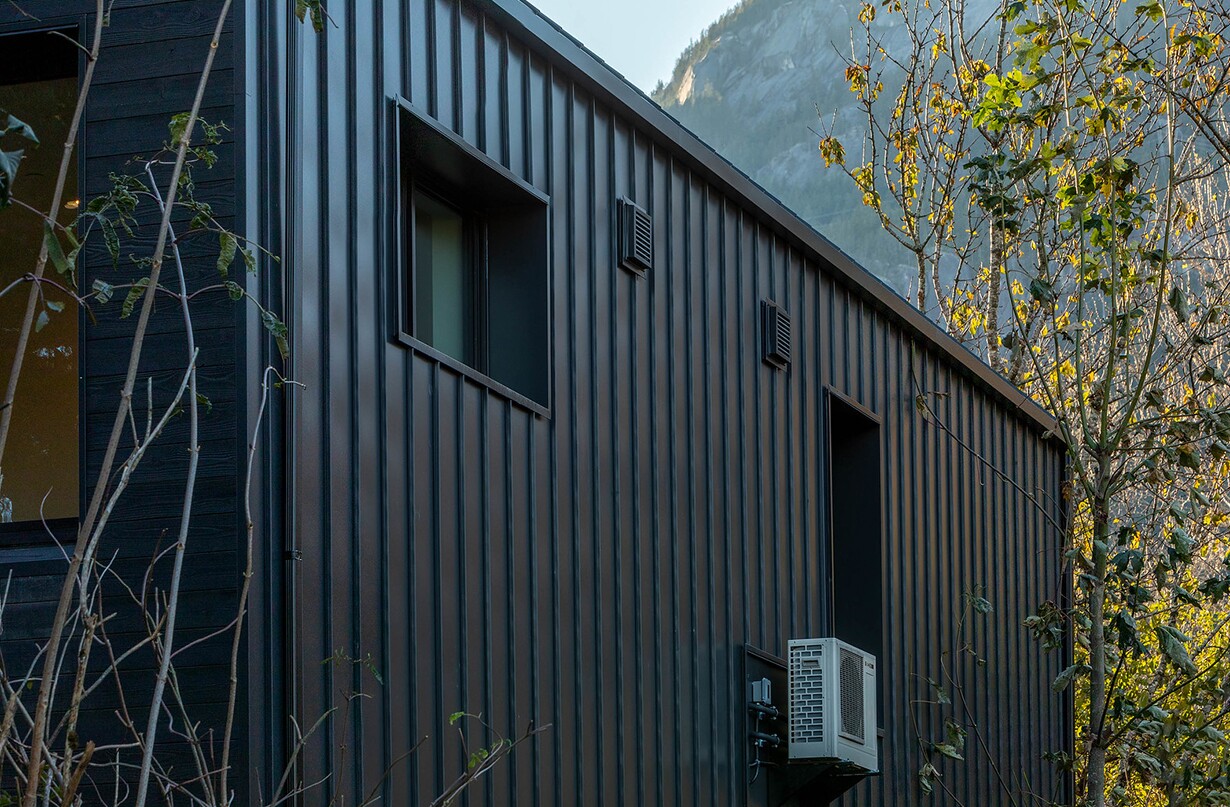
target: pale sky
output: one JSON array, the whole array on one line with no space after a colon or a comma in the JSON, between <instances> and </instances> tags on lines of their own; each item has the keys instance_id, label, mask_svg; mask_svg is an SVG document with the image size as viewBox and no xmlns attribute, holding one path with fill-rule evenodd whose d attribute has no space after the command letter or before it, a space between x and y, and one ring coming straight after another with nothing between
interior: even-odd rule
<instances>
[{"instance_id":1,"label":"pale sky","mask_svg":"<svg viewBox=\"0 0 1230 807\"><path fill-rule=\"evenodd\" d=\"M726 10L734 4L735 0L527 0L533 5L645 92L651 91L658 81L668 79L676 59L689 42L695 39Z\"/></svg>"}]
</instances>

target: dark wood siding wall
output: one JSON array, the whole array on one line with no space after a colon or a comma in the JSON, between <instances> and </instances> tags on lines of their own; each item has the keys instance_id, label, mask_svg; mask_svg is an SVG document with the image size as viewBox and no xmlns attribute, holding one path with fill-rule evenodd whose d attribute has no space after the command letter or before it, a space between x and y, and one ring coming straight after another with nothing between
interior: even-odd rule
<instances>
[{"instance_id":1,"label":"dark wood siding wall","mask_svg":"<svg viewBox=\"0 0 1230 807\"><path fill-rule=\"evenodd\" d=\"M217 3L120 0L113 5L81 134L80 173L86 200L109 190L108 173L141 171L133 156L151 156L168 138L170 116L190 109L219 9ZM202 412L200 465L176 642L181 648L230 624L237 606L240 536L239 478L246 441L242 374L235 372L243 344L241 310L222 295L199 299L193 312L200 354L200 391L212 401L212 412ZM118 556L113 571L138 585L152 557L175 541L186 476L187 418L179 417L143 461L110 521L101 555ZM96 479L122 385L136 318L120 319L121 289L109 305L96 309L97 323L82 322L81 368L83 372L85 480ZM9 676L24 670L37 642L46 640L66 564L0 549L0 579L13 575L2 641ZM167 405L188 363L179 306L164 298L152 318L140 368L137 421L145 423L145 379L154 378L155 405ZM206 728L221 729L226 693L230 640L225 633L196 645L177 658L180 680L192 715ZM96 277L119 286L149 273L126 260L127 255L151 253L160 216L148 200L142 202L136 239L124 244L120 269L114 269L100 238L85 249L81 285L88 290ZM0 6L0 33L50 26L77 26L91 35L94 3L81 0L30 0L19 5ZM197 198L210 203L223 226L235 226L237 160L232 136L227 136L213 170L196 169ZM235 123L235 64L231 23L219 51L201 115L212 122ZM126 738L115 720L116 696L105 687L89 699L80 738L103 744ZM106 610L117 615L107 628L121 650L145 634L139 613L119 585L107 586ZM217 237L186 242L183 250L190 289L216 282ZM154 655L145 651L131 658L131 704L147 701ZM178 771L193 769L183 745L164 728L159 738ZM37 395L37 377L28 370L17 403ZM23 213L15 209L0 214L0 226L13 226ZM170 561L162 562L156 584L165 588ZM188 216L178 215L174 223L181 234L188 229ZM169 260L163 277L174 288L173 270ZM246 736L241 729L238 754L245 759ZM126 435L121 460L131 444Z\"/></svg>"},{"instance_id":2,"label":"dark wood siding wall","mask_svg":"<svg viewBox=\"0 0 1230 807\"><path fill-rule=\"evenodd\" d=\"M331 769L351 800L382 787L389 803L427 803L465 763L446 721L450 712L471 711L508 736L532 719L553 727L470 793L469 804L742 804L746 778L740 654L745 643L782 655L787 639L825 631L821 562L825 519L822 409L828 384L883 418L885 439L885 652L879 666L890 691L881 781L860 787L849 804L910 804L920 761L906 705L924 693L914 676L935 675L953 636L963 591L982 584L997 610L975 629L992 662L970 691L992 750L1042 788L1055 781L1038 756L1065 745L1063 714L1047 690L1060 659L1043 659L1020 627L1023 616L1060 586L1057 536L1047 519L1060 514L1061 453L1041 438L1039 425L900 318L841 280L834 267L700 165L646 122L536 41L540 36L572 46L521 6L441 0L357 0L329 7L335 19L320 36L295 25L271 2L256 21L270 45L261 70L286 77L255 97L256 107L289 116L250 141L260 153L283 155L295 378L308 386L294 398L293 539L303 558L293 565L299 720L343 706L305 758L308 779ZM397 178L390 135L394 96L403 96L551 198L551 415L540 416L393 341L389 315ZM658 264L641 280L615 266L615 200L627 194L653 214ZM759 360L757 315L763 297L775 298L795 317L796 351L789 373L774 372ZM969 803L994 803L994 785L985 768L970 764L948 774ZM338 651L375 660L385 684L376 686L357 665L321 662ZM927 393L952 437L918 412L918 392ZM381 785L386 767L424 736L427 743ZM371 697L343 707L345 693L359 687ZM943 725L923 719L927 735Z\"/></svg>"}]
</instances>

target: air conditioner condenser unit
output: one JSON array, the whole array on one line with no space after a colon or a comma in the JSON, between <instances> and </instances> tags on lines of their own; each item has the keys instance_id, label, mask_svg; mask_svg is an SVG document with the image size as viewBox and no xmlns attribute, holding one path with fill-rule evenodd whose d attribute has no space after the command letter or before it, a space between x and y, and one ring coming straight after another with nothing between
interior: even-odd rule
<instances>
[{"instance_id":1,"label":"air conditioner condenser unit","mask_svg":"<svg viewBox=\"0 0 1230 807\"><path fill-rule=\"evenodd\" d=\"M878 752L876 690L876 660L874 656L834 638L792 639L788 643L788 757L791 762L830 760L848 764L867 772L878 772Z\"/></svg>"}]
</instances>

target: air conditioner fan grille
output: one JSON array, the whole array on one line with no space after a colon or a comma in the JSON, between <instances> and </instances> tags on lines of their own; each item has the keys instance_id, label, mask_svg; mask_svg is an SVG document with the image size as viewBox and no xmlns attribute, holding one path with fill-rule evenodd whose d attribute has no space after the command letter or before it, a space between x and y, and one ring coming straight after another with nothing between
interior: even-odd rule
<instances>
[{"instance_id":1,"label":"air conditioner fan grille","mask_svg":"<svg viewBox=\"0 0 1230 807\"><path fill-rule=\"evenodd\" d=\"M866 742L864 714L864 691L863 658L859 655L843 648L840 651L839 676L840 700L840 729L841 733L860 742Z\"/></svg>"}]
</instances>

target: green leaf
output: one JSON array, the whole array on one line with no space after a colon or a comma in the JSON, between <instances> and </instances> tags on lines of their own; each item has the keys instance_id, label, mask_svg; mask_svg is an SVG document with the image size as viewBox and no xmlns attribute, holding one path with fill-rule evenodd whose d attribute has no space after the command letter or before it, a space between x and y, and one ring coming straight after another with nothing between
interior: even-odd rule
<instances>
[{"instance_id":1,"label":"green leaf","mask_svg":"<svg viewBox=\"0 0 1230 807\"><path fill-rule=\"evenodd\" d=\"M938 704L945 705L951 704L951 699L943 686L937 681L928 676L927 681L934 693Z\"/></svg>"},{"instance_id":2,"label":"green leaf","mask_svg":"<svg viewBox=\"0 0 1230 807\"><path fill-rule=\"evenodd\" d=\"M136 304L143 294L149 283L149 277L144 277L137 281L130 290L122 305L121 312L121 318L126 318L131 315Z\"/></svg>"},{"instance_id":3,"label":"green leaf","mask_svg":"<svg viewBox=\"0 0 1230 807\"><path fill-rule=\"evenodd\" d=\"M315 32L318 33L322 32L324 27L325 13L321 0L296 0L295 5L295 14L300 22L304 22L306 18L310 16L311 23Z\"/></svg>"},{"instance_id":4,"label":"green leaf","mask_svg":"<svg viewBox=\"0 0 1230 807\"><path fill-rule=\"evenodd\" d=\"M945 729L947 744L959 750L963 750L968 732L960 725L950 720L945 720Z\"/></svg>"},{"instance_id":5,"label":"green leaf","mask_svg":"<svg viewBox=\"0 0 1230 807\"><path fill-rule=\"evenodd\" d=\"M58 313L64 310L64 303L56 300L46 300L45 303L47 308Z\"/></svg>"},{"instance_id":6,"label":"green leaf","mask_svg":"<svg viewBox=\"0 0 1230 807\"><path fill-rule=\"evenodd\" d=\"M477 751L470 754L467 770L472 770L484 761L490 756L490 752L486 748L481 748Z\"/></svg>"},{"instance_id":7,"label":"green leaf","mask_svg":"<svg viewBox=\"0 0 1230 807\"><path fill-rule=\"evenodd\" d=\"M1199 733L1208 739L1218 742L1225 742L1226 738L1226 733L1211 725L1208 725L1201 729Z\"/></svg>"},{"instance_id":8,"label":"green leaf","mask_svg":"<svg viewBox=\"0 0 1230 807\"><path fill-rule=\"evenodd\" d=\"M274 314L271 311L265 310L261 313L262 323L267 331L273 336L283 360L286 360L289 356L288 331L284 323Z\"/></svg>"},{"instance_id":9,"label":"green leaf","mask_svg":"<svg viewBox=\"0 0 1230 807\"><path fill-rule=\"evenodd\" d=\"M76 263L83 245L76 237L72 229L65 229L64 234L71 248L67 254L65 259L68 267L66 274L75 287L74 273L76 269Z\"/></svg>"},{"instance_id":10,"label":"green leaf","mask_svg":"<svg viewBox=\"0 0 1230 807\"><path fill-rule=\"evenodd\" d=\"M1174 590L1176 597L1190 605L1199 606L1201 603L1200 599L1195 595L1182 586L1176 586Z\"/></svg>"},{"instance_id":11,"label":"green leaf","mask_svg":"<svg viewBox=\"0 0 1230 807\"><path fill-rule=\"evenodd\" d=\"M1188 638L1175 628L1168 626L1161 626L1156 629L1156 634L1162 651L1169 661L1189 676L1195 676L1199 671L1191 658L1185 645Z\"/></svg>"},{"instance_id":12,"label":"green leaf","mask_svg":"<svg viewBox=\"0 0 1230 807\"><path fill-rule=\"evenodd\" d=\"M982 615L986 615L993 612L993 607L990 601L980 594L984 590L982 586L974 586L973 588L965 591L963 597L967 607L971 608L976 612Z\"/></svg>"},{"instance_id":13,"label":"green leaf","mask_svg":"<svg viewBox=\"0 0 1230 807\"><path fill-rule=\"evenodd\" d=\"M95 298L100 304L106 304L113 297L114 291L114 287L110 284L100 279L95 279L92 286Z\"/></svg>"},{"instance_id":14,"label":"green leaf","mask_svg":"<svg viewBox=\"0 0 1230 807\"><path fill-rule=\"evenodd\" d=\"M1186 322L1190 315L1190 308L1184 291L1177 284L1171 289L1168 301L1175 314L1181 321Z\"/></svg>"},{"instance_id":15,"label":"green leaf","mask_svg":"<svg viewBox=\"0 0 1230 807\"><path fill-rule=\"evenodd\" d=\"M224 278L228 277L229 273L229 268L234 259L238 246L238 242L235 236L228 231L222 231L219 236L220 242L220 252L217 261L217 271Z\"/></svg>"},{"instance_id":16,"label":"green leaf","mask_svg":"<svg viewBox=\"0 0 1230 807\"><path fill-rule=\"evenodd\" d=\"M1151 0L1151 2L1144 3L1136 7L1135 12L1136 16L1146 16L1151 20L1158 23L1163 17L1163 8L1158 0Z\"/></svg>"},{"instance_id":17,"label":"green leaf","mask_svg":"<svg viewBox=\"0 0 1230 807\"><path fill-rule=\"evenodd\" d=\"M1198 376L1199 380L1205 383L1215 383L1221 385L1227 384L1227 380L1220 368L1210 364L1205 367Z\"/></svg>"},{"instance_id":18,"label":"green leaf","mask_svg":"<svg viewBox=\"0 0 1230 807\"><path fill-rule=\"evenodd\" d=\"M198 391L196 394L196 400L200 406L204 407L206 414L212 413L212 402L208 397Z\"/></svg>"},{"instance_id":19,"label":"green leaf","mask_svg":"<svg viewBox=\"0 0 1230 807\"><path fill-rule=\"evenodd\" d=\"M101 216L98 219L108 253L112 260L112 268L118 268L118 261L120 253L120 244L117 232L111 221Z\"/></svg>"},{"instance_id":20,"label":"green leaf","mask_svg":"<svg viewBox=\"0 0 1230 807\"><path fill-rule=\"evenodd\" d=\"M1133 616L1125 610L1120 610L1113 618L1112 623L1118 635L1118 646L1123 651L1144 652L1145 648L1139 638L1138 626Z\"/></svg>"},{"instance_id":21,"label":"green leaf","mask_svg":"<svg viewBox=\"0 0 1230 807\"><path fill-rule=\"evenodd\" d=\"M0 209L7 207L10 203L11 190L17 174L18 168L24 156L24 150L19 149L7 151L0 149Z\"/></svg>"},{"instance_id":22,"label":"green leaf","mask_svg":"<svg viewBox=\"0 0 1230 807\"><path fill-rule=\"evenodd\" d=\"M56 269L61 274L67 274L72 268L50 223L44 222L44 244L47 250L48 257Z\"/></svg>"},{"instance_id":23,"label":"green leaf","mask_svg":"<svg viewBox=\"0 0 1230 807\"><path fill-rule=\"evenodd\" d=\"M39 310L35 324L35 332L41 332L49 322L49 316L45 310Z\"/></svg>"},{"instance_id":24,"label":"green leaf","mask_svg":"<svg viewBox=\"0 0 1230 807\"><path fill-rule=\"evenodd\" d=\"M7 113L5 125L0 128L0 136L11 134L15 134L37 145L40 142L34 131L29 125L12 115Z\"/></svg>"},{"instance_id":25,"label":"green leaf","mask_svg":"<svg viewBox=\"0 0 1230 807\"><path fill-rule=\"evenodd\" d=\"M1171 537L1172 551L1177 559L1186 562L1190 562L1193 555L1194 541L1183 527L1176 527L1172 530Z\"/></svg>"},{"instance_id":26,"label":"green leaf","mask_svg":"<svg viewBox=\"0 0 1230 807\"><path fill-rule=\"evenodd\" d=\"M186 112L182 112L173 116L168 124L171 138L171 145L178 147L186 132L188 122L190 118L190 113Z\"/></svg>"},{"instance_id":27,"label":"green leaf","mask_svg":"<svg viewBox=\"0 0 1230 807\"><path fill-rule=\"evenodd\" d=\"M231 300L236 301L243 299L244 295L244 290L241 285L228 279L224 284L225 287Z\"/></svg>"},{"instance_id":28,"label":"green leaf","mask_svg":"<svg viewBox=\"0 0 1230 807\"><path fill-rule=\"evenodd\" d=\"M8 206L12 187L16 177L18 168L24 156L24 149L11 149L9 150L0 150L0 209ZM15 134L37 145L39 141L32 128L10 114L6 114L4 126L0 127L0 137L10 134Z\"/></svg>"},{"instance_id":29,"label":"green leaf","mask_svg":"<svg viewBox=\"0 0 1230 807\"><path fill-rule=\"evenodd\" d=\"M450 725L455 725L459 721L467 715L464 711L459 711L453 713L449 715L448 721Z\"/></svg>"},{"instance_id":30,"label":"green leaf","mask_svg":"<svg viewBox=\"0 0 1230 807\"><path fill-rule=\"evenodd\" d=\"M1037 301L1047 303L1055 301L1058 296L1050 282L1041 277L1036 277L1030 283L1029 290L1032 297Z\"/></svg>"},{"instance_id":31,"label":"green leaf","mask_svg":"<svg viewBox=\"0 0 1230 807\"><path fill-rule=\"evenodd\" d=\"M1162 764L1154 756L1141 752L1137 751L1130 757L1129 762L1135 767L1143 771L1151 776L1156 776L1160 775L1163 769Z\"/></svg>"},{"instance_id":32,"label":"green leaf","mask_svg":"<svg viewBox=\"0 0 1230 807\"><path fill-rule=\"evenodd\" d=\"M948 743L932 743L932 749L948 758L960 761L964 760L960 750L953 745Z\"/></svg>"},{"instance_id":33,"label":"green leaf","mask_svg":"<svg viewBox=\"0 0 1230 807\"><path fill-rule=\"evenodd\" d=\"M1085 664L1074 664L1061 672L1056 678L1051 686L1052 691L1057 694L1062 692L1072 685L1075 680L1080 676L1088 674L1091 670L1090 666Z\"/></svg>"}]
</instances>

